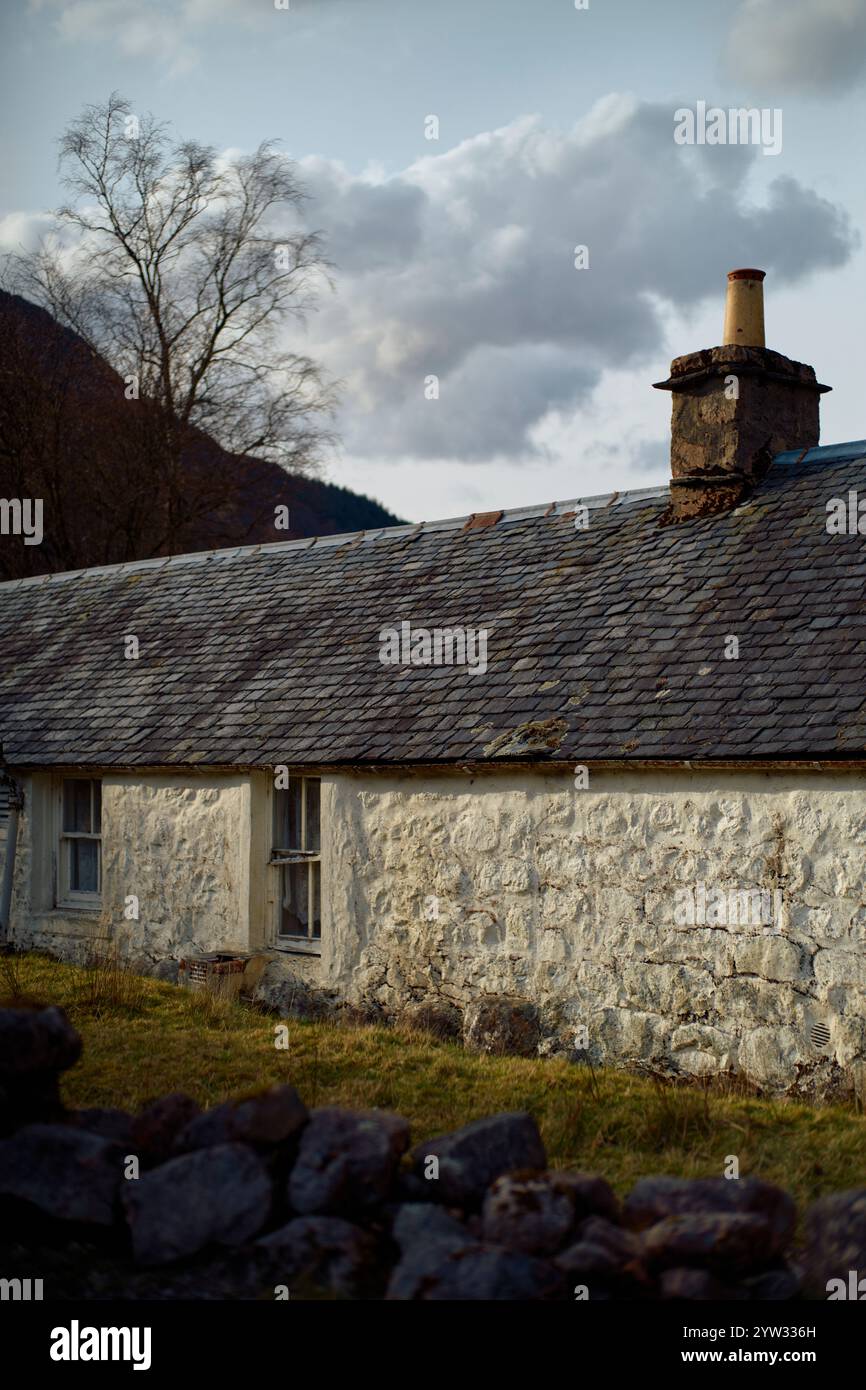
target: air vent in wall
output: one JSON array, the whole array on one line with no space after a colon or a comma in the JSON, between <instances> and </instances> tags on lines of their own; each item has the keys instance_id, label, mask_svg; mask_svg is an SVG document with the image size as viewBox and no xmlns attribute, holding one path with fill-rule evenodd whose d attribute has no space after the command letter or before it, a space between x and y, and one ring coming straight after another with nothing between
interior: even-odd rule
<instances>
[{"instance_id":1,"label":"air vent in wall","mask_svg":"<svg viewBox=\"0 0 866 1390\"><path fill-rule=\"evenodd\" d=\"M824 1023L817 1023L812 1026L811 1031L811 1038L813 1046L817 1049L824 1050L829 1046L831 1034L829 1029Z\"/></svg>"}]
</instances>

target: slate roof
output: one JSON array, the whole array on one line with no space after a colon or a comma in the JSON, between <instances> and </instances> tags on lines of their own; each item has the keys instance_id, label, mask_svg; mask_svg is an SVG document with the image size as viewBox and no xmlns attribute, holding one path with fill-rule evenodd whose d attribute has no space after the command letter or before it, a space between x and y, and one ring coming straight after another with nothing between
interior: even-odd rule
<instances>
[{"instance_id":1,"label":"slate roof","mask_svg":"<svg viewBox=\"0 0 866 1390\"><path fill-rule=\"evenodd\" d=\"M866 442L778 457L756 493L730 514L660 526L668 501L666 488L589 500L589 529L574 529L574 501L476 518L152 561L0 585L0 736L10 765L266 765L510 760L866 758L866 537L826 533L826 502L858 488L866 499ZM489 630L486 674L458 666L384 666L379 659L379 632L401 624ZM139 639L140 659L124 660L124 637ZM724 659L726 636L739 638L739 660Z\"/></svg>"}]
</instances>

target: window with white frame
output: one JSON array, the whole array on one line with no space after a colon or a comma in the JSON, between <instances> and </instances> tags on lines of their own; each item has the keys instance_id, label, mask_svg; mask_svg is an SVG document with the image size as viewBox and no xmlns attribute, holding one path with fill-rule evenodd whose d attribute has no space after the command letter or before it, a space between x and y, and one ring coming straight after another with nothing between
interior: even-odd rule
<instances>
[{"instance_id":1,"label":"window with white frame","mask_svg":"<svg viewBox=\"0 0 866 1390\"><path fill-rule=\"evenodd\" d=\"M58 786L58 805L57 904L61 906L93 907L100 905L102 884L101 809L101 780L79 777L63 777Z\"/></svg>"},{"instance_id":2,"label":"window with white frame","mask_svg":"<svg viewBox=\"0 0 866 1390\"><path fill-rule=\"evenodd\" d=\"M278 941L306 950L318 950L321 939L321 897L320 778L290 775L287 788L275 788L272 863L279 868L280 883L276 931Z\"/></svg>"}]
</instances>

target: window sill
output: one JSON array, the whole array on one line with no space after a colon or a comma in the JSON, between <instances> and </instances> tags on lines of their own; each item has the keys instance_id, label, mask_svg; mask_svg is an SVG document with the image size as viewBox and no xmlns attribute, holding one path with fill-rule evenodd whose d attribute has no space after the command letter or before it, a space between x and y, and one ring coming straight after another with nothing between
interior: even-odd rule
<instances>
[{"instance_id":1,"label":"window sill","mask_svg":"<svg viewBox=\"0 0 866 1390\"><path fill-rule=\"evenodd\" d=\"M77 915L88 916L99 915L102 911L102 903L61 903L44 910L37 915L44 916L60 916Z\"/></svg>"},{"instance_id":2,"label":"window sill","mask_svg":"<svg viewBox=\"0 0 866 1390\"><path fill-rule=\"evenodd\" d=\"M290 938L279 938L274 944L274 949L286 954L302 955L315 958L320 958L322 953L320 943L312 944L301 938L294 940Z\"/></svg>"}]
</instances>

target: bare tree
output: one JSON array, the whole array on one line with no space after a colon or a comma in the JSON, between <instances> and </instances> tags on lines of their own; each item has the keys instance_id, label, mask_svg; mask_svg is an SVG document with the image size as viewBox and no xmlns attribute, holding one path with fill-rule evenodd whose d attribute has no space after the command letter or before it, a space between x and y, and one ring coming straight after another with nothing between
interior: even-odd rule
<instances>
[{"instance_id":1,"label":"bare tree","mask_svg":"<svg viewBox=\"0 0 866 1390\"><path fill-rule=\"evenodd\" d=\"M202 435L210 436L231 455L265 458L297 473L311 470L331 437L328 425L335 398L316 361L284 347L286 323L303 321L327 272L318 233L305 231L301 215L305 198L290 162L270 144L262 144L253 154L222 161L211 148L192 142L172 143L166 126L149 115L137 118L128 101L114 93L105 105L87 107L60 139L60 166L72 201L57 211L58 228L72 231L73 249L55 236L32 254L13 258L11 284L79 336L117 372L117 389L136 406L136 451L149 478L160 524L149 526L145 554L172 552L192 521L222 505L231 494L232 480L226 468L211 468L202 452Z\"/></svg>"}]
</instances>

